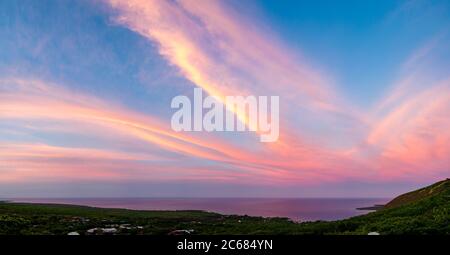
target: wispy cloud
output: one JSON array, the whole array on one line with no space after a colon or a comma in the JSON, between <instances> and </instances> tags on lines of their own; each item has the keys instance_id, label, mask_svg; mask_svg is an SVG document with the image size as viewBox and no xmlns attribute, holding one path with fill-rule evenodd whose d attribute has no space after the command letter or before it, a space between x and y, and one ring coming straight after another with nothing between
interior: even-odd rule
<instances>
[{"instance_id":1,"label":"wispy cloud","mask_svg":"<svg viewBox=\"0 0 450 255\"><path fill-rule=\"evenodd\" d=\"M450 84L448 80L428 79L434 76L416 68L417 64L442 45L435 39L415 52L404 63L400 79L373 109L359 109L346 100L327 75L314 69L302 58L294 55L277 37L263 30L222 2L205 0L201 6L189 0L174 1L104 0L116 25L127 27L155 45L160 55L193 85L201 87L210 94L222 98L226 95L277 95L281 97L281 129L279 143L261 144L248 133L239 134L243 139L230 139L217 133L178 133L171 130L168 121L95 96L42 80L13 77L0 79L0 136L11 138L0 143L0 182L9 182L35 179L52 180L73 179L80 180L99 179L122 180L191 180L232 183L291 184L298 185L352 180L371 181L442 177L449 174L450 137L449 106ZM35 133L67 134L64 142L60 143L40 137L31 142L24 134L31 136ZM78 139L90 140L81 145Z\"/></svg>"}]
</instances>

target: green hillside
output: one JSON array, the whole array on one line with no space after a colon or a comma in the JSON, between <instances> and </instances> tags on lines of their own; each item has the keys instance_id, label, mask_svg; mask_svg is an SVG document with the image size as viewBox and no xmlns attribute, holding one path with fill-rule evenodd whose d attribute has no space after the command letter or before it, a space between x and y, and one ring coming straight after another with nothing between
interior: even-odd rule
<instances>
[{"instance_id":1,"label":"green hillside","mask_svg":"<svg viewBox=\"0 0 450 255\"><path fill-rule=\"evenodd\" d=\"M424 188L399 196L387 204L383 209L360 216L354 217L344 220L328 222L323 221L296 223L284 218L269 218L219 214L199 211L143 211L119 209L107 209L82 206L15 203L0 202L0 234L18 234L22 235L37 234L48 234L65 235L71 232L76 232L81 235L98 234L119 234L123 235L134 234L165 235L170 233L199 234L307 234L311 235L336 234L358 234L365 235L371 232L377 232L383 235L388 234L450 234L450 180L448 179Z\"/></svg>"},{"instance_id":2,"label":"green hillside","mask_svg":"<svg viewBox=\"0 0 450 255\"><path fill-rule=\"evenodd\" d=\"M374 231L383 234L450 234L450 180L446 179L424 188L398 196L391 201L382 209L365 215L354 217L344 220L326 223L322 223L322 228L317 232L318 222L308 224L313 233L357 234L363 234Z\"/></svg>"},{"instance_id":3,"label":"green hillside","mask_svg":"<svg viewBox=\"0 0 450 255\"><path fill-rule=\"evenodd\" d=\"M392 208L414 202L437 195L440 195L450 190L450 179L446 179L446 180L441 181L427 187L401 195L397 197L385 205L386 208Z\"/></svg>"}]
</instances>

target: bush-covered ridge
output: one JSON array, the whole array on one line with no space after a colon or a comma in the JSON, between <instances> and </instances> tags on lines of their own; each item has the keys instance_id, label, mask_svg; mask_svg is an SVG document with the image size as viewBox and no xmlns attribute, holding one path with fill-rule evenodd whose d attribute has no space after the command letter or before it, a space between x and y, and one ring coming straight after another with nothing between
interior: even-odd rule
<instances>
[{"instance_id":1,"label":"bush-covered ridge","mask_svg":"<svg viewBox=\"0 0 450 255\"><path fill-rule=\"evenodd\" d=\"M385 208L391 208L396 207L410 203L419 201L419 200L433 196L438 195L449 190L450 188L450 179L446 179L446 180L441 181L426 187L410 192L404 194L397 197L385 205Z\"/></svg>"}]
</instances>

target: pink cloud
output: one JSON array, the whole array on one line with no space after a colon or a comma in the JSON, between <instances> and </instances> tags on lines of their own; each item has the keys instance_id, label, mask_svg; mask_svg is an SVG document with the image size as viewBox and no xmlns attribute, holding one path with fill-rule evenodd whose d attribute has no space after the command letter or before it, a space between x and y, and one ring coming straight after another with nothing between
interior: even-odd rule
<instances>
[{"instance_id":1,"label":"pink cloud","mask_svg":"<svg viewBox=\"0 0 450 255\"><path fill-rule=\"evenodd\" d=\"M0 120L12 121L21 126L24 122L39 123L31 128L56 132L70 132L79 136L93 136L99 148L27 143L0 143L1 182L29 179L125 179L158 180L174 179L271 184L309 184L350 180L394 180L435 176L448 176L450 148L449 95L449 82L432 83L425 89L420 85L409 91L419 73L410 74L385 97L373 111L360 111L342 98L326 76L310 67L300 58L293 57L289 50L271 34L261 30L218 1L205 1L200 7L187 0L173 1L105 0L115 12L115 21L156 44L161 55L189 81L215 96L252 94L261 95L279 95L282 99L282 117L280 141L270 144L262 144L248 134L243 134L246 142L233 141L212 133L193 134L172 132L168 123L154 116L137 112L107 100L71 91L58 84L17 78L0 80ZM121 143L134 141L143 145L139 147L129 144L130 150L112 148L104 141ZM424 57L433 47L428 47L411 58ZM242 113L235 113L243 119Z\"/></svg>"}]
</instances>

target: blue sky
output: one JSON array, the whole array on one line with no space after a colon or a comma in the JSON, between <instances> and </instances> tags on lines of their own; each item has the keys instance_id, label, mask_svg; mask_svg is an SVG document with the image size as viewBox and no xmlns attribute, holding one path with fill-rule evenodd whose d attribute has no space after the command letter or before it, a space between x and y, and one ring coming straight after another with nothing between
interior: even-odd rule
<instances>
[{"instance_id":1,"label":"blue sky","mask_svg":"<svg viewBox=\"0 0 450 255\"><path fill-rule=\"evenodd\" d=\"M447 1L422 1L288 1L282 5L274 1L262 1L262 9L271 25L290 46L297 49L317 66L333 74L336 83L345 90L346 95L363 107L367 107L376 102L383 94L401 75L399 67L416 49L426 44L435 37L448 32L449 16L449 6Z\"/></svg>"},{"instance_id":2,"label":"blue sky","mask_svg":"<svg viewBox=\"0 0 450 255\"><path fill-rule=\"evenodd\" d=\"M244 3L230 1L237 9L241 4L244 12L258 17L262 25L275 33L296 55L303 56L319 69L332 74L333 81L345 91L346 95L363 107L367 107L374 103L400 75L399 67L410 54L440 34L447 33L450 20L448 3L444 1L343 1L338 3L334 1L291 1L281 4L276 1L267 0ZM29 75L47 75L49 79L60 79L65 82L74 82L74 86L95 91L94 86L98 86L102 92L112 92L111 96L126 92L131 94L129 103L137 102L133 98L140 95L142 84L150 86L154 83L171 84L187 83L182 78L166 72L170 67L160 56L153 45L128 29L113 25L110 17L101 2L93 3L89 1L68 1L56 2L51 0L38 3L34 1L4 1L2 20L2 49L2 69L25 73ZM134 87L131 91L122 89L124 82ZM116 100L124 100L123 94ZM145 77L138 78L140 72ZM105 91L104 86L112 86Z\"/></svg>"}]
</instances>

